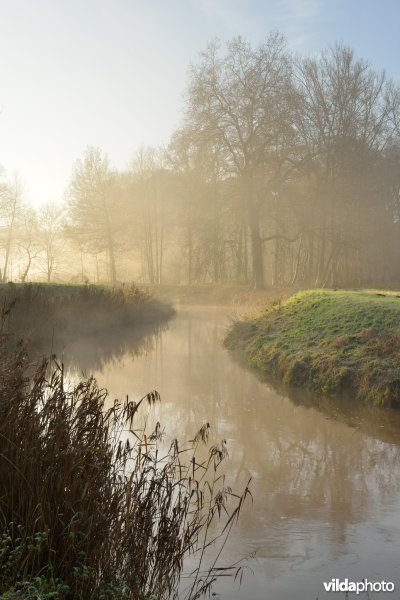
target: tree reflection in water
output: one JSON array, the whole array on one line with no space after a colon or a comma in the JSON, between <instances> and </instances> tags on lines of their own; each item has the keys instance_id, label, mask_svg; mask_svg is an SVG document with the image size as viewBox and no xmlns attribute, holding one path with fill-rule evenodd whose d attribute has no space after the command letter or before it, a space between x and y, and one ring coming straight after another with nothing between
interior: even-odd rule
<instances>
[{"instance_id":1,"label":"tree reflection in water","mask_svg":"<svg viewBox=\"0 0 400 600\"><path fill-rule=\"evenodd\" d=\"M126 349L121 341L112 357L100 352L96 346L90 363L91 343L80 346L74 362L93 369L101 385L106 385L113 397L141 397L146 391L156 388L163 399L152 416L166 427L167 438L189 439L202 423L209 421L214 429L215 441L226 437L230 454L228 484L237 489L243 487L251 475L254 505L246 507L226 549L227 559L231 562L256 549L258 557L250 563L256 575L246 579L240 591L229 591L228 598L293 598L301 600L324 596L322 582L337 577L396 580L397 555L400 549L400 521L397 515L400 501L399 440L400 416L397 412L381 411L347 402L334 402L285 389L274 389L231 359L220 344L229 322L226 309L193 308L181 310L169 328L148 339L138 352Z\"/></svg>"}]
</instances>

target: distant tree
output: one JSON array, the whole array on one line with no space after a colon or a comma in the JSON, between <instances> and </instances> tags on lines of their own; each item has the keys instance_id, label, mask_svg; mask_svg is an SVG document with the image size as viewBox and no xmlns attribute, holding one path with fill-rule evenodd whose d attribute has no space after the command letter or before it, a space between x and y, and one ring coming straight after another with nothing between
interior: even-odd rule
<instances>
[{"instance_id":1,"label":"distant tree","mask_svg":"<svg viewBox=\"0 0 400 600\"><path fill-rule=\"evenodd\" d=\"M321 285L335 285L357 281L361 283L366 264L373 264L374 259L372 255L376 250L376 224L381 221L379 214L389 213L384 206L379 181L383 172L381 166L385 148L393 143L393 137L396 132L396 116L399 110L399 95L393 83L384 72L375 72L366 61L356 57L351 49L342 45L336 45L316 58L308 58L300 62L296 71L296 78L301 105L301 113L297 121L300 137L309 150L317 155L309 171L309 204L313 205L313 211L309 211L310 222L308 238L309 256L314 272L314 283ZM380 238L379 245L384 243Z\"/></svg>"},{"instance_id":2,"label":"distant tree","mask_svg":"<svg viewBox=\"0 0 400 600\"><path fill-rule=\"evenodd\" d=\"M117 184L117 178L110 168L108 159L100 149L88 147L83 157L76 162L67 194L68 198L67 213L67 229L71 239L76 241L80 248L96 255L105 250L108 256L111 283L117 283L117 272L116 257L118 242L118 236L121 230L124 218L121 208L120 191Z\"/></svg>"},{"instance_id":3,"label":"distant tree","mask_svg":"<svg viewBox=\"0 0 400 600\"><path fill-rule=\"evenodd\" d=\"M38 238L40 246L40 257L39 268L45 273L47 282L51 282L57 266L61 263L64 257L65 250L63 243L62 236L64 225L65 208L53 203L47 203L40 208L38 214Z\"/></svg>"},{"instance_id":4,"label":"distant tree","mask_svg":"<svg viewBox=\"0 0 400 600\"><path fill-rule=\"evenodd\" d=\"M227 272L225 257L225 234L230 222L228 218L229 204L222 195L223 162L216 145L203 139L196 139L192 132L183 128L175 132L168 149L168 163L174 172L173 187L177 213L178 231L182 231L181 238L187 265L186 270L188 283L210 280L216 282L224 280Z\"/></svg>"},{"instance_id":5,"label":"distant tree","mask_svg":"<svg viewBox=\"0 0 400 600\"><path fill-rule=\"evenodd\" d=\"M12 183L5 182L0 185L0 246L3 250L3 264L0 270L0 280L4 282L9 278L9 269L10 259L12 255L12 250L15 239L15 234L18 224L18 220L21 215L22 203L22 192L23 190L21 180L16 176Z\"/></svg>"},{"instance_id":6,"label":"distant tree","mask_svg":"<svg viewBox=\"0 0 400 600\"><path fill-rule=\"evenodd\" d=\"M261 229L261 219L266 202L293 171L298 157L295 144L297 132L293 126L293 88L291 78L291 63L282 35L272 33L265 43L253 48L240 37L228 42L226 54L221 55L218 43L211 44L202 54L200 62L192 67L189 83L186 117L186 128L192 132L193 138L206 140L208 145L214 144L224 160L226 176L237 176L246 220L250 233L254 287L259 288L264 286L263 235Z\"/></svg>"},{"instance_id":7,"label":"distant tree","mask_svg":"<svg viewBox=\"0 0 400 600\"><path fill-rule=\"evenodd\" d=\"M21 209L21 214L18 225L18 230L16 234L16 243L19 249L20 261L22 255L22 267L20 271L20 278L21 282L26 282L30 271L36 261L42 253L39 228L39 221L37 213L31 206L25 205Z\"/></svg>"},{"instance_id":8,"label":"distant tree","mask_svg":"<svg viewBox=\"0 0 400 600\"><path fill-rule=\"evenodd\" d=\"M169 199L168 195L167 174L164 168L162 151L151 147L141 147L135 155L132 167L129 190L129 213L131 217L131 231L136 241L140 241L142 261L147 280L151 283L161 284L163 274L166 226L166 205Z\"/></svg>"}]
</instances>

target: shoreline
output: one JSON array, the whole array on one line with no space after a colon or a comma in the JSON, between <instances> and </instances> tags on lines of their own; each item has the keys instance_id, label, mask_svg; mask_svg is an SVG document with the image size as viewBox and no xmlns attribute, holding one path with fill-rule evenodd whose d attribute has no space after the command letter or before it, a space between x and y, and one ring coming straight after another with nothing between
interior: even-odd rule
<instances>
[{"instance_id":1,"label":"shoreline","mask_svg":"<svg viewBox=\"0 0 400 600\"><path fill-rule=\"evenodd\" d=\"M283 302L277 301L265 306L261 312L237 321L233 324L224 341L225 347L242 358L247 365L275 379L296 387L335 397L350 397L362 402L378 406L400 407L400 300L395 292L359 291L307 290L296 294Z\"/></svg>"}]
</instances>

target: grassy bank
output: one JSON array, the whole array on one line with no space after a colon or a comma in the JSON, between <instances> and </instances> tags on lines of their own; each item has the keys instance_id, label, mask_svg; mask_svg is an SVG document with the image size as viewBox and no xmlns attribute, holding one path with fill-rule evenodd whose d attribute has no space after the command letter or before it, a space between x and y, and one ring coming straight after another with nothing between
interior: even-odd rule
<instances>
[{"instance_id":1,"label":"grassy bank","mask_svg":"<svg viewBox=\"0 0 400 600\"><path fill-rule=\"evenodd\" d=\"M400 299L396 292L311 290L297 293L285 301L271 304L256 316L234 323L225 340L226 347L244 357L247 364L287 383L325 394L347 396L380 406L400 406Z\"/></svg>"},{"instance_id":2,"label":"grassy bank","mask_svg":"<svg viewBox=\"0 0 400 600\"><path fill-rule=\"evenodd\" d=\"M146 334L160 326L174 315L174 310L170 304L153 298L148 292L133 285L116 288L94 285L40 284L1 284L0 289L0 310L3 317L2 324L2 331L10 331L18 337L29 340L33 354L38 355L61 352L66 345L73 343L80 339L92 340L92 347L101 349L105 357L120 347L122 352L126 346L138 343Z\"/></svg>"},{"instance_id":3,"label":"grassy bank","mask_svg":"<svg viewBox=\"0 0 400 600\"><path fill-rule=\"evenodd\" d=\"M32 325L38 320L42 322L49 321L58 329L66 330L79 328L87 331L119 327L125 327L149 324L170 318L174 311L167 303L154 299L148 291L140 289L133 284L116 288L97 285L43 284L39 283L21 284L8 283L0 285L0 304L5 311L11 307L10 319L13 326L19 325L23 321Z\"/></svg>"}]
</instances>

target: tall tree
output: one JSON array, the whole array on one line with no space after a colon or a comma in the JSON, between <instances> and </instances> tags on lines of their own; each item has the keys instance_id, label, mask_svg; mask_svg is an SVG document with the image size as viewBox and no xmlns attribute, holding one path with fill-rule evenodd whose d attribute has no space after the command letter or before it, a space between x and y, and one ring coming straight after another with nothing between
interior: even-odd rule
<instances>
[{"instance_id":1,"label":"tall tree","mask_svg":"<svg viewBox=\"0 0 400 600\"><path fill-rule=\"evenodd\" d=\"M293 170L295 155L293 151L296 132L292 124L292 108L293 92L290 62L283 37L278 34L271 34L265 43L253 48L240 37L228 42L226 54L221 55L219 43L211 44L201 56L200 62L192 67L188 90L188 102L186 114L186 124L196 138L200 137L217 146L224 159L226 176L234 176L239 179L241 196L250 233L252 257L254 287L259 288L264 286L263 238L261 227L261 216L267 199L282 183Z\"/></svg>"},{"instance_id":2,"label":"tall tree","mask_svg":"<svg viewBox=\"0 0 400 600\"><path fill-rule=\"evenodd\" d=\"M385 210L376 194L380 173L379 164L385 148L391 141L395 132L395 119L399 104L393 83L388 79L384 72L378 73L371 68L367 61L356 58L352 49L342 45L337 45L315 58L302 60L297 69L296 76L299 93L302 99L301 114L297 121L301 138L310 151L316 151L317 157L309 172L310 187L308 191L311 202L314 197L314 207L309 229L312 253L315 245L318 258L314 266L315 282L320 285L341 285L348 278L361 284L360 273L374 244L374 214Z\"/></svg>"},{"instance_id":3,"label":"tall tree","mask_svg":"<svg viewBox=\"0 0 400 600\"><path fill-rule=\"evenodd\" d=\"M22 185L20 179L16 176L12 183L3 183L0 187L0 243L4 253L4 257L2 269L0 269L0 281L6 281L9 275L9 271L10 259L12 255L12 250L19 217L21 216L22 202Z\"/></svg>"},{"instance_id":4,"label":"tall tree","mask_svg":"<svg viewBox=\"0 0 400 600\"><path fill-rule=\"evenodd\" d=\"M39 226L39 221L37 212L31 206L25 205L21 212L16 240L19 250L20 276L21 282L26 282L30 271L36 261L43 251Z\"/></svg>"},{"instance_id":5,"label":"tall tree","mask_svg":"<svg viewBox=\"0 0 400 600\"><path fill-rule=\"evenodd\" d=\"M41 260L39 261L40 269L44 272L48 283L52 281L57 265L59 265L65 257L65 250L61 241L64 224L64 207L58 205L53 203L47 203L40 208L38 215L39 224L38 227L38 235L41 251L40 256Z\"/></svg>"},{"instance_id":6,"label":"tall tree","mask_svg":"<svg viewBox=\"0 0 400 600\"><path fill-rule=\"evenodd\" d=\"M129 210L132 225L131 230L136 239L140 241L143 265L147 280L153 284L161 284L163 276L166 226L166 205L169 199L167 179L167 173L163 166L163 155L161 151L150 147L142 147L137 152L133 162L128 197Z\"/></svg>"},{"instance_id":7,"label":"tall tree","mask_svg":"<svg viewBox=\"0 0 400 600\"><path fill-rule=\"evenodd\" d=\"M72 238L76 240L80 247L96 254L105 251L108 257L110 278L111 282L115 284L117 280L117 255L118 236L123 220L123 215L120 209L120 198L116 177L110 168L108 158L102 153L100 149L89 147L84 154L83 158L78 160L75 165L68 192L68 230Z\"/></svg>"}]
</instances>

